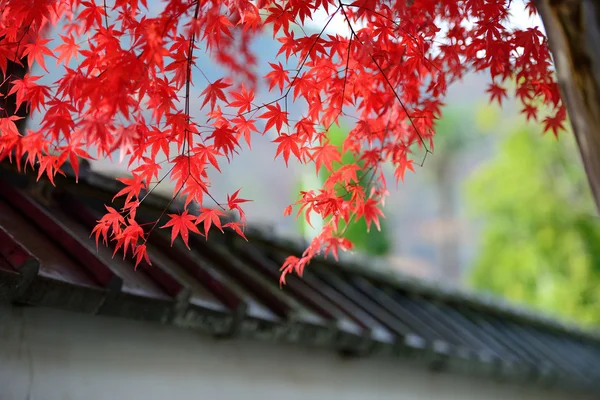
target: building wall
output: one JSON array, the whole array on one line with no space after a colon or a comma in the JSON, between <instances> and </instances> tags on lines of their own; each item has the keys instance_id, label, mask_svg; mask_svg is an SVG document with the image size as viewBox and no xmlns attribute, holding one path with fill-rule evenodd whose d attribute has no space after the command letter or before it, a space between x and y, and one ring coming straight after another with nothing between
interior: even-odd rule
<instances>
[{"instance_id":1,"label":"building wall","mask_svg":"<svg viewBox=\"0 0 600 400\"><path fill-rule=\"evenodd\" d=\"M193 332L154 324L35 308L0 307L0 400L108 400L211 399L260 400L326 399L463 400L477 399L520 400L585 399L576 395L525 388L441 373L432 373L397 360L379 359L345 360L323 350L310 350L281 345L236 340L216 341Z\"/></svg>"}]
</instances>

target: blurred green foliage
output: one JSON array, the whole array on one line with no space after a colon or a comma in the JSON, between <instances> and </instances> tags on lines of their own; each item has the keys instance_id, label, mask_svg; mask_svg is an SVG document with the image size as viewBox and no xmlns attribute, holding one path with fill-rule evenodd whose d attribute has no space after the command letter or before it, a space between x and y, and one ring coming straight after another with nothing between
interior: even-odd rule
<instances>
[{"instance_id":1,"label":"blurred green foliage","mask_svg":"<svg viewBox=\"0 0 600 400\"><path fill-rule=\"evenodd\" d=\"M378 231L373 225L370 232L367 232L367 226L364 217L357 221L352 221L346 230L344 236L353 242L355 250L365 254L377 256L383 256L389 254L391 250L391 244L389 236L389 231L385 218L380 218L381 231ZM315 189L321 186L332 173L322 166L318 177L314 177L314 172L302 177L300 183L300 190L306 190ZM310 219L314 229L310 227L303 217L298 218L298 229L303 236L308 237L318 232L319 222L315 216ZM345 138L347 135L347 131L337 126L332 126L329 130L329 139L331 144L341 147ZM342 155L342 163L337 168L356 161L351 153L347 152ZM368 189L366 181L363 185L367 194ZM342 221L340 230L345 229ZM357 164L361 165L362 161Z\"/></svg>"},{"instance_id":2,"label":"blurred green foliage","mask_svg":"<svg viewBox=\"0 0 600 400\"><path fill-rule=\"evenodd\" d=\"M478 169L468 183L467 192L472 210L482 217L484 223L479 250L470 278L473 286L544 311L558 314L584 324L600 324L600 220L597 216L572 134L564 132L558 140L550 134L544 135L530 124L518 127L502 138L498 154Z\"/></svg>"}]
</instances>

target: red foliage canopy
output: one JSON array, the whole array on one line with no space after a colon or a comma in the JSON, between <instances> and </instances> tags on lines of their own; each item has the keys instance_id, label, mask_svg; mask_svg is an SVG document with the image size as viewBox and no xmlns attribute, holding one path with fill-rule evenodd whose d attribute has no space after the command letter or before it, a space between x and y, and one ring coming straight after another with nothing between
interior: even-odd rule
<instances>
[{"instance_id":1,"label":"red foliage canopy","mask_svg":"<svg viewBox=\"0 0 600 400\"><path fill-rule=\"evenodd\" d=\"M127 186L116 196L125 196L125 207L118 211L111 207L95 228L96 240L113 241L140 261L146 257L146 240L158 224L141 226L136 223L136 210L143 200L142 191L150 191L166 178L175 182L174 196L186 196L186 208L194 201L201 206L171 215L162 228L171 229L173 241L179 234L187 244L189 232L207 236L209 228L231 229L243 236L245 218L239 190L230 195L211 193L207 171L220 168L251 141L252 136L272 129L277 132L275 156L284 162L315 163L317 169L335 171L320 190L301 193L298 201L283 212L288 216L294 206L307 221L314 212L327 220L326 224L301 257L289 257L282 268L282 283L290 270L300 273L313 257L322 252L335 254L352 247L339 227L354 219L365 218L368 226L379 227L380 209L388 192L382 169L383 162L394 164L396 180L403 179L406 169L412 169L415 150L426 155L433 146L434 120L439 117L448 85L472 70L490 71L490 99L500 102L507 96L506 81L516 82L516 94L528 118L537 119L540 104L552 111L543 121L546 130L558 131L567 117L553 73L546 37L536 28L521 30L506 26L512 1L504 0L164 0L156 17L146 17L147 0L3 0L0 10L0 69L4 77L5 100L14 95L17 106L42 115L41 128L22 134L17 130L15 111L3 107L0 122L0 160L7 157L19 164L39 164L39 172L51 180L68 159L78 169L77 157L109 157L118 150L121 158L129 156L131 178L120 180ZM278 57L270 63L271 71L265 77L273 99L264 105L255 103L258 78L249 67L257 62L250 49L251 41L266 29L280 45ZM342 118L351 118L355 125L340 148L329 144L328 129ZM222 78L210 82L202 71L196 56L200 47L223 67ZM330 16L320 33L310 35L300 28L321 8ZM8 62L36 64L42 69L20 77L7 74ZM341 18L348 27L348 36L324 33L333 18ZM201 109L190 108L190 85L203 88ZM62 75L52 86L39 83L47 68L58 68ZM309 110L303 115L289 115L289 102L304 102ZM342 153L349 151L361 162L338 168ZM238 218L222 224L225 211L237 213ZM49 39L50 27L61 29L60 39ZM368 194L358 184L365 181L373 183ZM169 144L177 144L178 154L170 154ZM531 1L527 2L528 12L536 13Z\"/></svg>"}]
</instances>

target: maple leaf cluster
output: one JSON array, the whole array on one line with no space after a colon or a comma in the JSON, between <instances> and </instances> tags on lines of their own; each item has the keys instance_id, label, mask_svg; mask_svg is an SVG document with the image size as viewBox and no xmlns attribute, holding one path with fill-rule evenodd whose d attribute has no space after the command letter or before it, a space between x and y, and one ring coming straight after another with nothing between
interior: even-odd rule
<instances>
[{"instance_id":1,"label":"maple leaf cluster","mask_svg":"<svg viewBox=\"0 0 600 400\"><path fill-rule=\"evenodd\" d=\"M189 233L207 236L211 228L230 229L243 236L246 221L239 190L222 200L210 191L209 169L218 171L258 135L275 131L274 154L285 163L314 163L317 172L326 169L332 172L320 190L301 192L298 200L283 211L311 220L315 215L327 222L300 257L290 256L282 267L282 283L290 271L300 273L317 254L334 254L353 247L340 227L364 217L368 227L379 226L384 200L388 193L382 165L392 164L396 181L403 180L406 170L412 170L416 158L432 151L435 119L439 117L448 85L471 71L490 71L490 98L501 103L508 95L507 84L513 82L528 119L540 119L539 107L549 108L552 113L542 121L546 129L557 133L567 117L552 70L546 37L536 28L514 29L507 26L511 1L456 0L164 0L156 16L147 16L147 0L4 0L0 13L0 70L3 76L4 102L15 101L16 107L41 116L40 128L19 133L16 113L0 103L0 158L35 167L51 181L68 160L78 173L78 158L128 156L130 177L121 179L124 187L115 197L124 197L124 207L119 210L109 207L94 230L97 241L113 241L125 254L130 250L138 262L147 258L145 241L159 223L138 225L135 213L147 194L166 179L175 183L173 198L184 197L185 211L170 215L162 228L170 229L174 241L179 235L187 246ZM255 77L256 56L251 50L252 39L266 33L279 43L279 51L265 77ZM201 49L222 66L222 77L212 82L207 78L197 57ZM341 147L330 144L328 129L345 118L354 123ZM303 25L321 9L330 16L319 33L306 33ZM341 19L347 28L347 35L325 33L333 18ZM201 108L191 109L190 86L203 88ZM265 82L273 101L258 104L256 100L261 82ZM9 73L9 63L26 64L30 71L21 77ZM60 78L50 85L42 82L49 67L61 70ZM305 113L291 116L287 106L293 102L304 103ZM357 162L341 165L341 154L350 153ZM235 220L223 220L228 212L238 215ZM59 36L51 40L49 31L59 29ZM526 4L530 13L536 13L531 1Z\"/></svg>"}]
</instances>

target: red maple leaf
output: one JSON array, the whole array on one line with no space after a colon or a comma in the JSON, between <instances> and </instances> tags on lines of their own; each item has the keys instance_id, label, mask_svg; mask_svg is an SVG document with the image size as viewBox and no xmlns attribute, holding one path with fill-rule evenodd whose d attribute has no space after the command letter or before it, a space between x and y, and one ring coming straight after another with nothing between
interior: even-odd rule
<instances>
[{"instance_id":1,"label":"red maple leaf","mask_svg":"<svg viewBox=\"0 0 600 400\"><path fill-rule=\"evenodd\" d=\"M281 153L283 157L287 167L290 154L293 153L299 160L301 156L298 142L298 135L296 134L289 135L285 134L282 134L272 142L279 143L275 157L276 159Z\"/></svg>"},{"instance_id":2,"label":"red maple leaf","mask_svg":"<svg viewBox=\"0 0 600 400\"><path fill-rule=\"evenodd\" d=\"M537 120L537 116L538 108L534 106L529 104L525 104L523 109L522 109L521 113L525 114L526 116L527 121L531 120L529 119Z\"/></svg>"},{"instance_id":3,"label":"red maple leaf","mask_svg":"<svg viewBox=\"0 0 600 400\"><path fill-rule=\"evenodd\" d=\"M259 116L261 118L268 119L264 129L265 132L274 126L279 133L285 123L286 126L288 124L287 115L288 113L283 111L278 103L275 105L266 105L267 111Z\"/></svg>"},{"instance_id":4,"label":"red maple leaf","mask_svg":"<svg viewBox=\"0 0 600 400\"><path fill-rule=\"evenodd\" d=\"M528 15L531 16L535 15L537 14L537 10L536 8L533 0L527 0L525 5L525 9L528 11Z\"/></svg>"},{"instance_id":5,"label":"red maple leaf","mask_svg":"<svg viewBox=\"0 0 600 400\"><path fill-rule=\"evenodd\" d=\"M54 55L45 45L51 41L51 39L39 39L34 43L30 44L26 44L23 53L24 57L26 55L27 57L29 68L31 68L34 61L38 63L47 73L48 71L45 66L44 55L54 57Z\"/></svg>"},{"instance_id":6,"label":"red maple leaf","mask_svg":"<svg viewBox=\"0 0 600 400\"><path fill-rule=\"evenodd\" d=\"M114 199L121 196L126 195L126 203L130 202L133 197L138 198L141 191L146 188L146 183L143 181L141 176L137 174L133 174L133 178L118 178L116 179L126 185L125 188L121 189L113 198Z\"/></svg>"},{"instance_id":7,"label":"red maple leaf","mask_svg":"<svg viewBox=\"0 0 600 400\"><path fill-rule=\"evenodd\" d=\"M40 164L38 170L38 174L37 179L39 180L45 171L48 179L53 185L55 185L54 176L58 173L65 176L64 172L60 168L61 163L59 156L49 155L45 155L40 160Z\"/></svg>"},{"instance_id":8,"label":"red maple leaf","mask_svg":"<svg viewBox=\"0 0 600 400\"><path fill-rule=\"evenodd\" d=\"M270 81L269 88L270 91L275 85L279 86L281 92L283 92L283 89L286 83L290 83L289 82L288 72L286 71L281 63L276 64L270 63L269 64L273 69L273 71L269 73L264 77Z\"/></svg>"},{"instance_id":9,"label":"red maple leaf","mask_svg":"<svg viewBox=\"0 0 600 400\"><path fill-rule=\"evenodd\" d=\"M323 164L329 171L333 171L333 162L341 163L341 155L337 147L338 146L333 145L326 141L322 146L318 146L313 148L314 151L312 155L312 159L314 160L316 168L316 173L318 174L320 168Z\"/></svg>"},{"instance_id":10,"label":"red maple leaf","mask_svg":"<svg viewBox=\"0 0 600 400\"><path fill-rule=\"evenodd\" d=\"M564 129L563 123L565 119L561 114L554 116L548 116L542 121L544 125L544 131L553 131L554 136L558 137L558 133Z\"/></svg>"},{"instance_id":11,"label":"red maple leaf","mask_svg":"<svg viewBox=\"0 0 600 400\"><path fill-rule=\"evenodd\" d=\"M114 234L114 239L116 242L115 248L113 253L113 257L118 252L121 247L123 248L123 260L127 255L128 250L130 246L134 253L139 240L144 237L144 232L141 226L139 226L133 217L128 218L124 229L120 230Z\"/></svg>"},{"instance_id":12,"label":"red maple leaf","mask_svg":"<svg viewBox=\"0 0 600 400\"><path fill-rule=\"evenodd\" d=\"M30 96L29 92L31 88L35 86L35 81L39 80L42 76L33 76L29 74L25 74L24 79L13 79L11 83L12 83L12 87L7 95L16 94L16 110L18 110L21 106L24 101L28 101Z\"/></svg>"},{"instance_id":13,"label":"red maple leaf","mask_svg":"<svg viewBox=\"0 0 600 400\"><path fill-rule=\"evenodd\" d=\"M221 216L224 216L223 212L217 209L203 208L200 211L200 215L196 218L196 223L204 222L204 234L207 240L208 238L208 234L211 227L213 225L223 232L220 219Z\"/></svg>"},{"instance_id":14,"label":"red maple leaf","mask_svg":"<svg viewBox=\"0 0 600 400\"><path fill-rule=\"evenodd\" d=\"M187 210L180 214L167 214L171 219L164 225L160 228L172 227L171 236L171 244L173 244L178 235L180 235L185 245L189 248L189 231L200 234L195 221L197 217L189 214Z\"/></svg>"},{"instance_id":15,"label":"red maple leaf","mask_svg":"<svg viewBox=\"0 0 600 400\"><path fill-rule=\"evenodd\" d=\"M58 45L54 50L58 54L57 61L57 65L62 61L66 66L73 56L76 59L78 59L79 50L79 46L72 35L65 36L59 35L62 40L63 40L63 44Z\"/></svg>"},{"instance_id":16,"label":"red maple leaf","mask_svg":"<svg viewBox=\"0 0 600 400\"><path fill-rule=\"evenodd\" d=\"M245 219L245 215L240 205L241 204L252 201L246 199L238 198L238 195L241 189L242 188L240 188L230 196L229 194L227 197L227 201L228 207L230 211L234 211L234 210L238 211L241 220L244 221Z\"/></svg>"},{"instance_id":17,"label":"red maple leaf","mask_svg":"<svg viewBox=\"0 0 600 400\"><path fill-rule=\"evenodd\" d=\"M352 242L346 238L335 237L331 237L326 241L325 248L325 258L330 253L332 253L336 261L340 260L339 259L339 250L345 251L352 250L353 246Z\"/></svg>"},{"instance_id":18,"label":"red maple leaf","mask_svg":"<svg viewBox=\"0 0 600 400\"><path fill-rule=\"evenodd\" d=\"M102 26L102 19L105 14L104 9L101 5L97 5L93 2L87 1L81 1L81 5L85 7L79 14L78 19L85 19L85 23L84 26L85 30L89 30L93 25Z\"/></svg>"},{"instance_id":19,"label":"red maple leaf","mask_svg":"<svg viewBox=\"0 0 600 400\"><path fill-rule=\"evenodd\" d=\"M375 223L375 224L379 232L381 228L379 220L379 216L384 217L383 213L379 207L378 203L373 199L369 198L364 204L362 212L362 216L364 216L367 227L367 231L371 231L370 230L371 223Z\"/></svg>"},{"instance_id":20,"label":"red maple leaf","mask_svg":"<svg viewBox=\"0 0 600 400\"><path fill-rule=\"evenodd\" d=\"M507 97L507 90L504 88L494 83L495 84L490 84L486 92L490 93L492 102L495 99L497 99L499 105L503 104L502 103L502 99L506 97Z\"/></svg>"},{"instance_id":21,"label":"red maple leaf","mask_svg":"<svg viewBox=\"0 0 600 400\"><path fill-rule=\"evenodd\" d=\"M142 244L137 246L134 251L134 255L136 258L136 260L134 268L137 269L138 266L143 259L148 265L152 265L148 255L146 245Z\"/></svg>"},{"instance_id":22,"label":"red maple leaf","mask_svg":"<svg viewBox=\"0 0 600 400\"><path fill-rule=\"evenodd\" d=\"M214 147L217 151L221 152L228 157L231 153L235 152L235 146L240 147L234 130L228 127L223 126L218 128L214 129L213 133L206 138L209 139L213 139Z\"/></svg>"},{"instance_id":23,"label":"red maple leaf","mask_svg":"<svg viewBox=\"0 0 600 400\"><path fill-rule=\"evenodd\" d=\"M193 150L194 154L198 155L201 163L205 163L209 162L217 171L221 172L218 162L217 156L221 155L217 149L213 146L207 146L203 144L198 144Z\"/></svg>"},{"instance_id":24,"label":"red maple leaf","mask_svg":"<svg viewBox=\"0 0 600 400\"><path fill-rule=\"evenodd\" d=\"M243 116L238 117L233 119L232 122L240 134L243 135L246 142L251 149L251 132L259 132L254 123L256 121L252 119L248 120Z\"/></svg>"},{"instance_id":25,"label":"red maple leaf","mask_svg":"<svg viewBox=\"0 0 600 400\"><path fill-rule=\"evenodd\" d=\"M218 98L227 104L226 96L222 90L232 85L225 83L222 79L218 79L213 84L209 83L202 93L201 93L200 97L204 96L204 100L201 107L202 108L208 103L210 102L210 108L213 109Z\"/></svg>"},{"instance_id":26,"label":"red maple leaf","mask_svg":"<svg viewBox=\"0 0 600 400\"><path fill-rule=\"evenodd\" d=\"M253 91L247 91L243 83L242 84L240 92L232 91L230 93L235 100L229 103L230 106L238 108L238 112L241 114L252 109L252 102L255 96Z\"/></svg>"},{"instance_id":27,"label":"red maple leaf","mask_svg":"<svg viewBox=\"0 0 600 400\"><path fill-rule=\"evenodd\" d=\"M243 223L239 222L229 222L222 226L226 229L226 227L231 229L244 239L248 241L243 231L244 226Z\"/></svg>"},{"instance_id":28,"label":"red maple leaf","mask_svg":"<svg viewBox=\"0 0 600 400\"><path fill-rule=\"evenodd\" d=\"M108 212L99 220L97 225L93 229L90 237L95 234L95 237L97 248L98 246L99 239L101 236L103 241L106 245L108 242L108 237L109 229L112 229L113 234L118 234L121 230L121 225L125 225L125 220L121 214L113 208L108 206L105 206Z\"/></svg>"}]
</instances>

